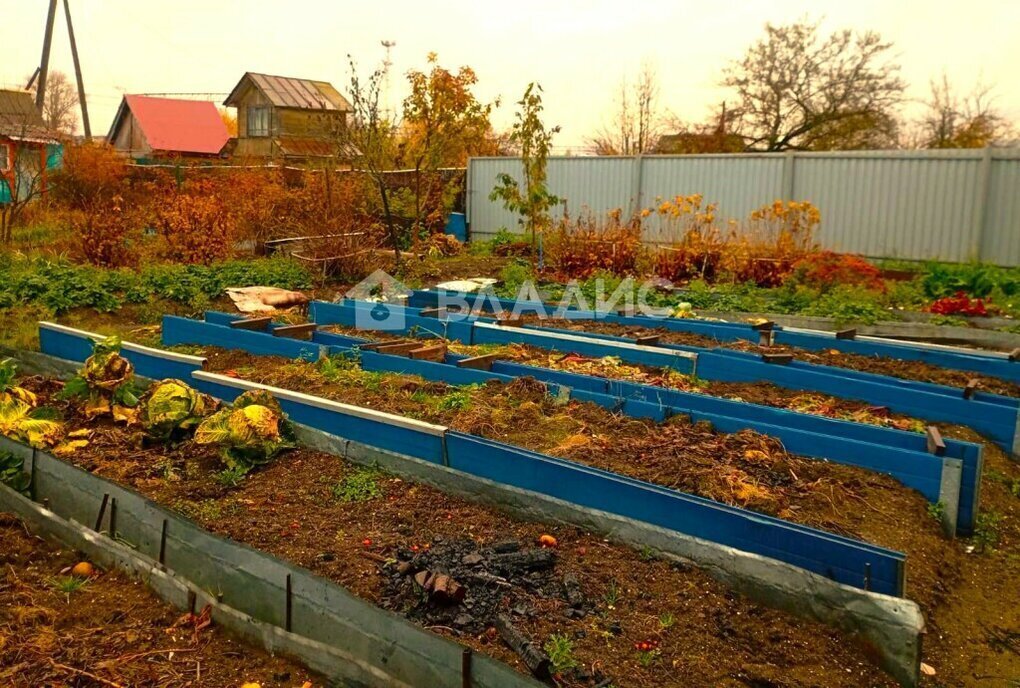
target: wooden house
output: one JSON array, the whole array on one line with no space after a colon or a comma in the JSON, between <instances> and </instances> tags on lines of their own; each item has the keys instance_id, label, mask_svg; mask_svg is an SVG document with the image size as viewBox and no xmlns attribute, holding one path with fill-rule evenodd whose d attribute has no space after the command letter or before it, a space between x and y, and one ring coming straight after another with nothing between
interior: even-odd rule
<instances>
[{"instance_id":1,"label":"wooden house","mask_svg":"<svg viewBox=\"0 0 1020 688\"><path fill-rule=\"evenodd\" d=\"M48 171L60 165L62 153L61 142L47 129L30 93L26 91L0 90L0 204L9 203L13 198L24 199L36 196L45 191Z\"/></svg>"},{"instance_id":2,"label":"wooden house","mask_svg":"<svg viewBox=\"0 0 1020 688\"><path fill-rule=\"evenodd\" d=\"M107 137L108 142L117 150L139 160L194 158L218 157L231 136L215 104L211 102L135 95L124 95Z\"/></svg>"},{"instance_id":3,"label":"wooden house","mask_svg":"<svg viewBox=\"0 0 1020 688\"><path fill-rule=\"evenodd\" d=\"M241 79L223 104L237 109L238 137L232 154L237 157L253 157L302 161L332 156L335 152L331 134L346 123L346 118L351 109L347 100L328 82L268 75L248 72Z\"/></svg>"}]
</instances>

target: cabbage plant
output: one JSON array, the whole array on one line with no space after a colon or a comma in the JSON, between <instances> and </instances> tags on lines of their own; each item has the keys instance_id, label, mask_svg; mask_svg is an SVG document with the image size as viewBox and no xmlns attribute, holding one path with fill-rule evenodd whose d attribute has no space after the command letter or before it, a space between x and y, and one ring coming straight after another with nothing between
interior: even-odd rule
<instances>
[{"instance_id":1,"label":"cabbage plant","mask_svg":"<svg viewBox=\"0 0 1020 688\"><path fill-rule=\"evenodd\" d=\"M149 436L164 442L179 438L198 427L204 418L216 411L219 402L208 396L197 391L181 380L173 379L165 379L153 386L143 399L141 414L142 423Z\"/></svg>"},{"instance_id":2,"label":"cabbage plant","mask_svg":"<svg viewBox=\"0 0 1020 688\"><path fill-rule=\"evenodd\" d=\"M244 393L236 399L232 408L223 409L206 418L198 427L195 434L195 441L200 444L214 444L220 447L222 459L230 470L242 474L254 467L268 463L281 452L295 446L295 438L292 426L276 400L269 393L262 390L253 390Z\"/></svg>"}]
</instances>

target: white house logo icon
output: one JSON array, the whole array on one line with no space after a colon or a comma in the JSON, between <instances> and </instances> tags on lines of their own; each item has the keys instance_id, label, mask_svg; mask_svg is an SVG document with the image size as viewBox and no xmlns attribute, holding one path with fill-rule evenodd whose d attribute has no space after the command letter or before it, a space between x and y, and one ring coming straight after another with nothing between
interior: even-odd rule
<instances>
[{"instance_id":1,"label":"white house logo icon","mask_svg":"<svg viewBox=\"0 0 1020 688\"><path fill-rule=\"evenodd\" d=\"M404 284L381 269L377 269L367 277L346 292L345 298L374 303L371 307L363 304L355 310L355 324L358 329L399 331L405 329L405 319L404 306L411 292Z\"/></svg>"}]
</instances>

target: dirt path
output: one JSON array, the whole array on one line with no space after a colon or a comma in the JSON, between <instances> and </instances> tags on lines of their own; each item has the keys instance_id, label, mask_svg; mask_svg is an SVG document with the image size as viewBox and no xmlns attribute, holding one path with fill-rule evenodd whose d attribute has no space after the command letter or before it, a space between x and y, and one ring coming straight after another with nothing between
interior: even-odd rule
<instances>
[{"instance_id":1,"label":"dirt path","mask_svg":"<svg viewBox=\"0 0 1020 688\"><path fill-rule=\"evenodd\" d=\"M59 549L28 534L12 515L0 513L0 685L12 688L120 686L174 688L197 686L213 688L237 688L244 681L258 682L262 687L301 687L306 680L316 687L326 683L300 666L237 641L214 626L195 632L194 622L177 624L182 614L154 597L141 583L116 573L97 571L93 577L75 579L65 570L79 562L72 552Z\"/></svg>"}]
</instances>

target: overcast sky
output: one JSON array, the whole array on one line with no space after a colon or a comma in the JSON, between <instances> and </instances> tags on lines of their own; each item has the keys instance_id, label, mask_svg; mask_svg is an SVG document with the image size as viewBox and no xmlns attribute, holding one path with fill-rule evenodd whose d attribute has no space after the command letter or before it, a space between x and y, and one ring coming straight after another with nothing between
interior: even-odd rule
<instances>
[{"instance_id":1,"label":"overcast sky","mask_svg":"<svg viewBox=\"0 0 1020 688\"><path fill-rule=\"evenodd\" d=\"M478 95L483 99L503 98L494 122L501 129L509 124L514 102L529 81L538 80L545 90L548 124L562 125L556 148L580 147L608 118L621 76L635 74L644 59L658 66L662 105L683 119L700 120L728 95L718 84L723 68L761 35L764 22L786 23L805 18L822 19L824 28L874 29L891 42L914 99L925 96L929 79L945 71L956 85L968 87L980 79L996 86L997 106L1015 121L1020 119L1020 0L928 0L799 0L691 2L687 0L615 0L611 1L517 0L513 2L392 0L374 2L330 0L70 0L95 134L107 132L122 93L228 93L245 71L329 80L343 93L348 81L347 52L367 70L383 60L382 39L393 41L390 98L397 105L403 96L404 74L410 68L423 68L427 53L436 50L444 67L472 66L479 76ZM48 0L2 0L0 84L19 87L39 63ZM73 73L62 7L58 9L51 68Z\"/></svg>"}]
</instances>

